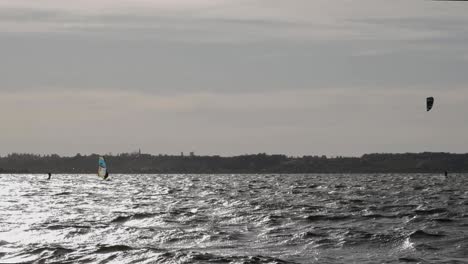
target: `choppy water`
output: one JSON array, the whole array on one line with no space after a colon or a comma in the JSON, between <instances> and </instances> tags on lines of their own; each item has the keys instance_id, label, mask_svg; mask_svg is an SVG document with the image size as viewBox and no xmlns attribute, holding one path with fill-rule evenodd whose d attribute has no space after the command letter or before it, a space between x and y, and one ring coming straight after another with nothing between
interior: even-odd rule
<instances>
[{"instance_id":1,"label":"choppy water","mask_svg":"<svg viewBox=\"0 0 468 264\"><path fill-rule=\"evenodd\" d=\"M468 179L463 175L452 175L447 178L439 175L417 175L381 174L377 175L111 175L110 181L103 181L92 175L54 175L51 181L45 180L47 175L0 175L0 263L391 263L410 262L433 263L468 263Z\"/></svg>"}]
</instances>

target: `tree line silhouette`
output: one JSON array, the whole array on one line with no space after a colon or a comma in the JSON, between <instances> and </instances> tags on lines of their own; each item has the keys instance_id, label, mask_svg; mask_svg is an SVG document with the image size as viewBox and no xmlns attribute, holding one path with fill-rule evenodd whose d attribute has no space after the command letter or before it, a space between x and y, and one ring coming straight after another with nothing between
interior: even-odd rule
<instances>
[{"instance_id":1,"label":"tree line silhouette","mask_svg":"<svg viewBox=\"0 0 468 264\"><path fill-rule=\"evenodd\" d=\"M425 152L423 153L384 154L366 154L360 157L340 157L312 156L292 157L284 155L269 155L264 153L229 157L213 156L190 156L156 155L133 153L124 153L116 155L104 155L108 164L110 173L237 173L440 173L445 171L454 172L468 172L468 154L436 153ZM97 169L98 154L85 155L77 154L71 157L62 157L56 154L50 155L24 154L13 153L0 158L0 173L96 173Z\"/></svg>"}]
</instances>

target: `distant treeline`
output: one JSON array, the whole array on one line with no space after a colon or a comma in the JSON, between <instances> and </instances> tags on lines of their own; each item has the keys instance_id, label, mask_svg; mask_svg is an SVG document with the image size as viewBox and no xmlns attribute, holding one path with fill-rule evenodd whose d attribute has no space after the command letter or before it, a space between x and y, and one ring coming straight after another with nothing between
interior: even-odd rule
<instances>
[{"instance_id":1,"label":"distant treeline","mask_svg":"<svg viewBox=\"0 0 468 264\"><path fill-rule=\"evenodd\" d=\"M284 155L277 155L259 154L228 157L214 156L183 156L155 155L132 153L105 156L110 173L393 173L440 173L446 170L450 172L468 172L468 154L430 153L384 154L367 154L360 157L338 157L314 156L292 157ZM16 154L0 157L0 173L96 173L99 154L83 155L78 154L72 157L62 157L54 155Z\"/></svg>"}]
</instances>

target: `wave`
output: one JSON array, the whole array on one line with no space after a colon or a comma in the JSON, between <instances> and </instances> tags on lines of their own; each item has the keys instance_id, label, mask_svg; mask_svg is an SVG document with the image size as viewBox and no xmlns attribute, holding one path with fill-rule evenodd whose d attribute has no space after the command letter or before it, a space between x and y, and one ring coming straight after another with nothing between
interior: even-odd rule
<instances>
[{"instance_id":1,"label":"wave","mask_svg":"<svg viewBox=\"0 0 468 264\"><path fill-rule=\"evenodd\" d=\"M63 255L64 254L73 252L74 250L66 248L59 246L55 246L57 247L44 247L35 249L28 253L33 254L39 254L44 252L45 251L49 251L53 252L53 254Z\"/></svg>"},{"instance_id":2,"label":"wave","mask_svg":"<svg viewBox=\"0 0 468 264\"><path fill-rule=\"evenodd\" d=\"M445 208L433 208L429 209L420 209L414 210L415 213L421 215L429 215L434 214L447 213L447 209Z\"/></svg>"},{"instance_id":3,"label":"wave","mask_svg":"<svg viewBox=\"0 0 468 264\"><path fill-rule=\"evenodd\" d=\"M422 260L418 258L408 257L401 257L398 259L400 262L411 263L421 263Z\"/></svg>"},{"instance_id":4,"label":"wave","mask_svg":"<svg viewBox=\"0 0 468 264\"><path fill-rule=\"evenodd\" d=\"M48 225L50 226L45 227L50 230L58 230L70 228L83 229L90 229L91 227L92 226L78 225Z\"/></svg>"},{"instance_id":5,"label":"wave","mask_svg":"<svg viewBox=\"0 0 468 264\"><path fill-rule=\"evenodd\" d=\"M217 255L210 253L206 253L191 251L187 252L179 251L177 252L167 252L159 256L156 262L159 263L194 263L198 264L213 263L235 263L258 264L268 264L272 263L281 264L296 264L296 262L287 261L277 258L259 255L245 256L232 255L230 256L223 256Z\"/></svg>"},{"instance_id":6,"label":"wave","mask_svg":"<svg viewBox=\"0 0 468 264\"><path fill-rule=\"evenodd\" d=\"M422 230L417 230L412 233L411 233L409 237L412 239L422 239L429 238L442 237L446 236L444 234L434 233L429 233Z\"/></svg>"},{"instance_id":7,"label":"wave","mask_svg":"<svg viewBox=\"0 0 468 264\"><path fill-rule=\"evenodd\" d=\"M381 218L390 218L388 219L395 218L400 218L407 215L401 214L383 214L375 213L371 213L369 214L365 214L361 216L364 218L378 219Z\"/></svg>"},{"instance_id":8,"label":"wave","mask_svg":"<svg viewBox=\"0 0 468 264\"><path fill-rule=\"evenodd\" d=\"M454 220L450 218L435 218L431 220L441 223L447 223L454 222Z\"/></svg>"},{"instance_id":9,"label":"wave","mask_svg":"<svg viewBox=\"0 0 468 264\"><path fill-rule=\"evenodd\" d=\"M59 193L53 194L53 196L58 196L71 195L74 193L70 192L61 192Z\"/></svg>"},{"instance_id":10,"label":"wave","mask_svg":"<svg viewBox=\"0 0 468 264\"><path fill-rule=\"evenodd\" d=\"M155 213L136 213L136 214L125 216L119 216L110 221L112 222L110 223L121 223L132 220L138 220L147 218L151 218L159 214Z\"/></svg>"},{"instance_id":11,"label":"wave","mask_svg":"<svg viewBox=\"0 0 468 264\"><path fill-rule=\"evenodd\" d=\"M29 263L33 264L38 263L51 263L51 260L55 260L54 263L65 263L65 261L56 261L59 260L63 260L71 253L75 252L74 250L66 248L59 246L43 246L36 248L28 248L19 252L11 254L0 253L0 263L20 263L24 264Z\"/></svg>"},{"instance_id":12,"label":"wave","mask_svg":"<svg viewBox=\"0 0 468 264\"><path fill-rule=\"evenodd\" d=\"M99 246L99 248L94 252L97 253L107 253L118 252L122 252L131 250L135 250L135 249L129 246L125 245L115 245L109 246L101 245L103 246Z\"/></svg>"},{"instance_id":13,"label":"wave","mask_svg":"<svg viewBox=\"0 0 468 264\"><path fill-rule=\"evenodd\" d=\"M352 217L349 215L344 214L342 215L328 215L320 214L318 215L311 215L304 217L309 221L342 221L350 219Z\"/></svg>"}]
</instances>

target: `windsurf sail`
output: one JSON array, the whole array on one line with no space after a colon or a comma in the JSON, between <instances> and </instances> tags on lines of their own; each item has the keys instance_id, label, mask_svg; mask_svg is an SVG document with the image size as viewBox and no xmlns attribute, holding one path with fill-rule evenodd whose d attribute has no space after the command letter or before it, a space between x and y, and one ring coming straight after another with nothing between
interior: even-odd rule
<instances>
[{"instance_id":1,"label":"windsurf sail","mask_svg":"<svg viewBox=\"0 0 468 264\"><path fill-rule=\"evenodd\" d=\"M107 166L104 157L99 157L98 170L98 176L102 178L105 178L107 174Z\"/></svg>"},{"instance_id":2,"label":"windsurf sail","mask_svg":"<svg viewBox=\"0 0 468 264\"><path fill-rule=\"evenodd\" d=\"M432 109L434 102L434 98L432 97L428 97L426 100L426 105L427 111L430 111Z\"/></svg>"}]
</instances>

